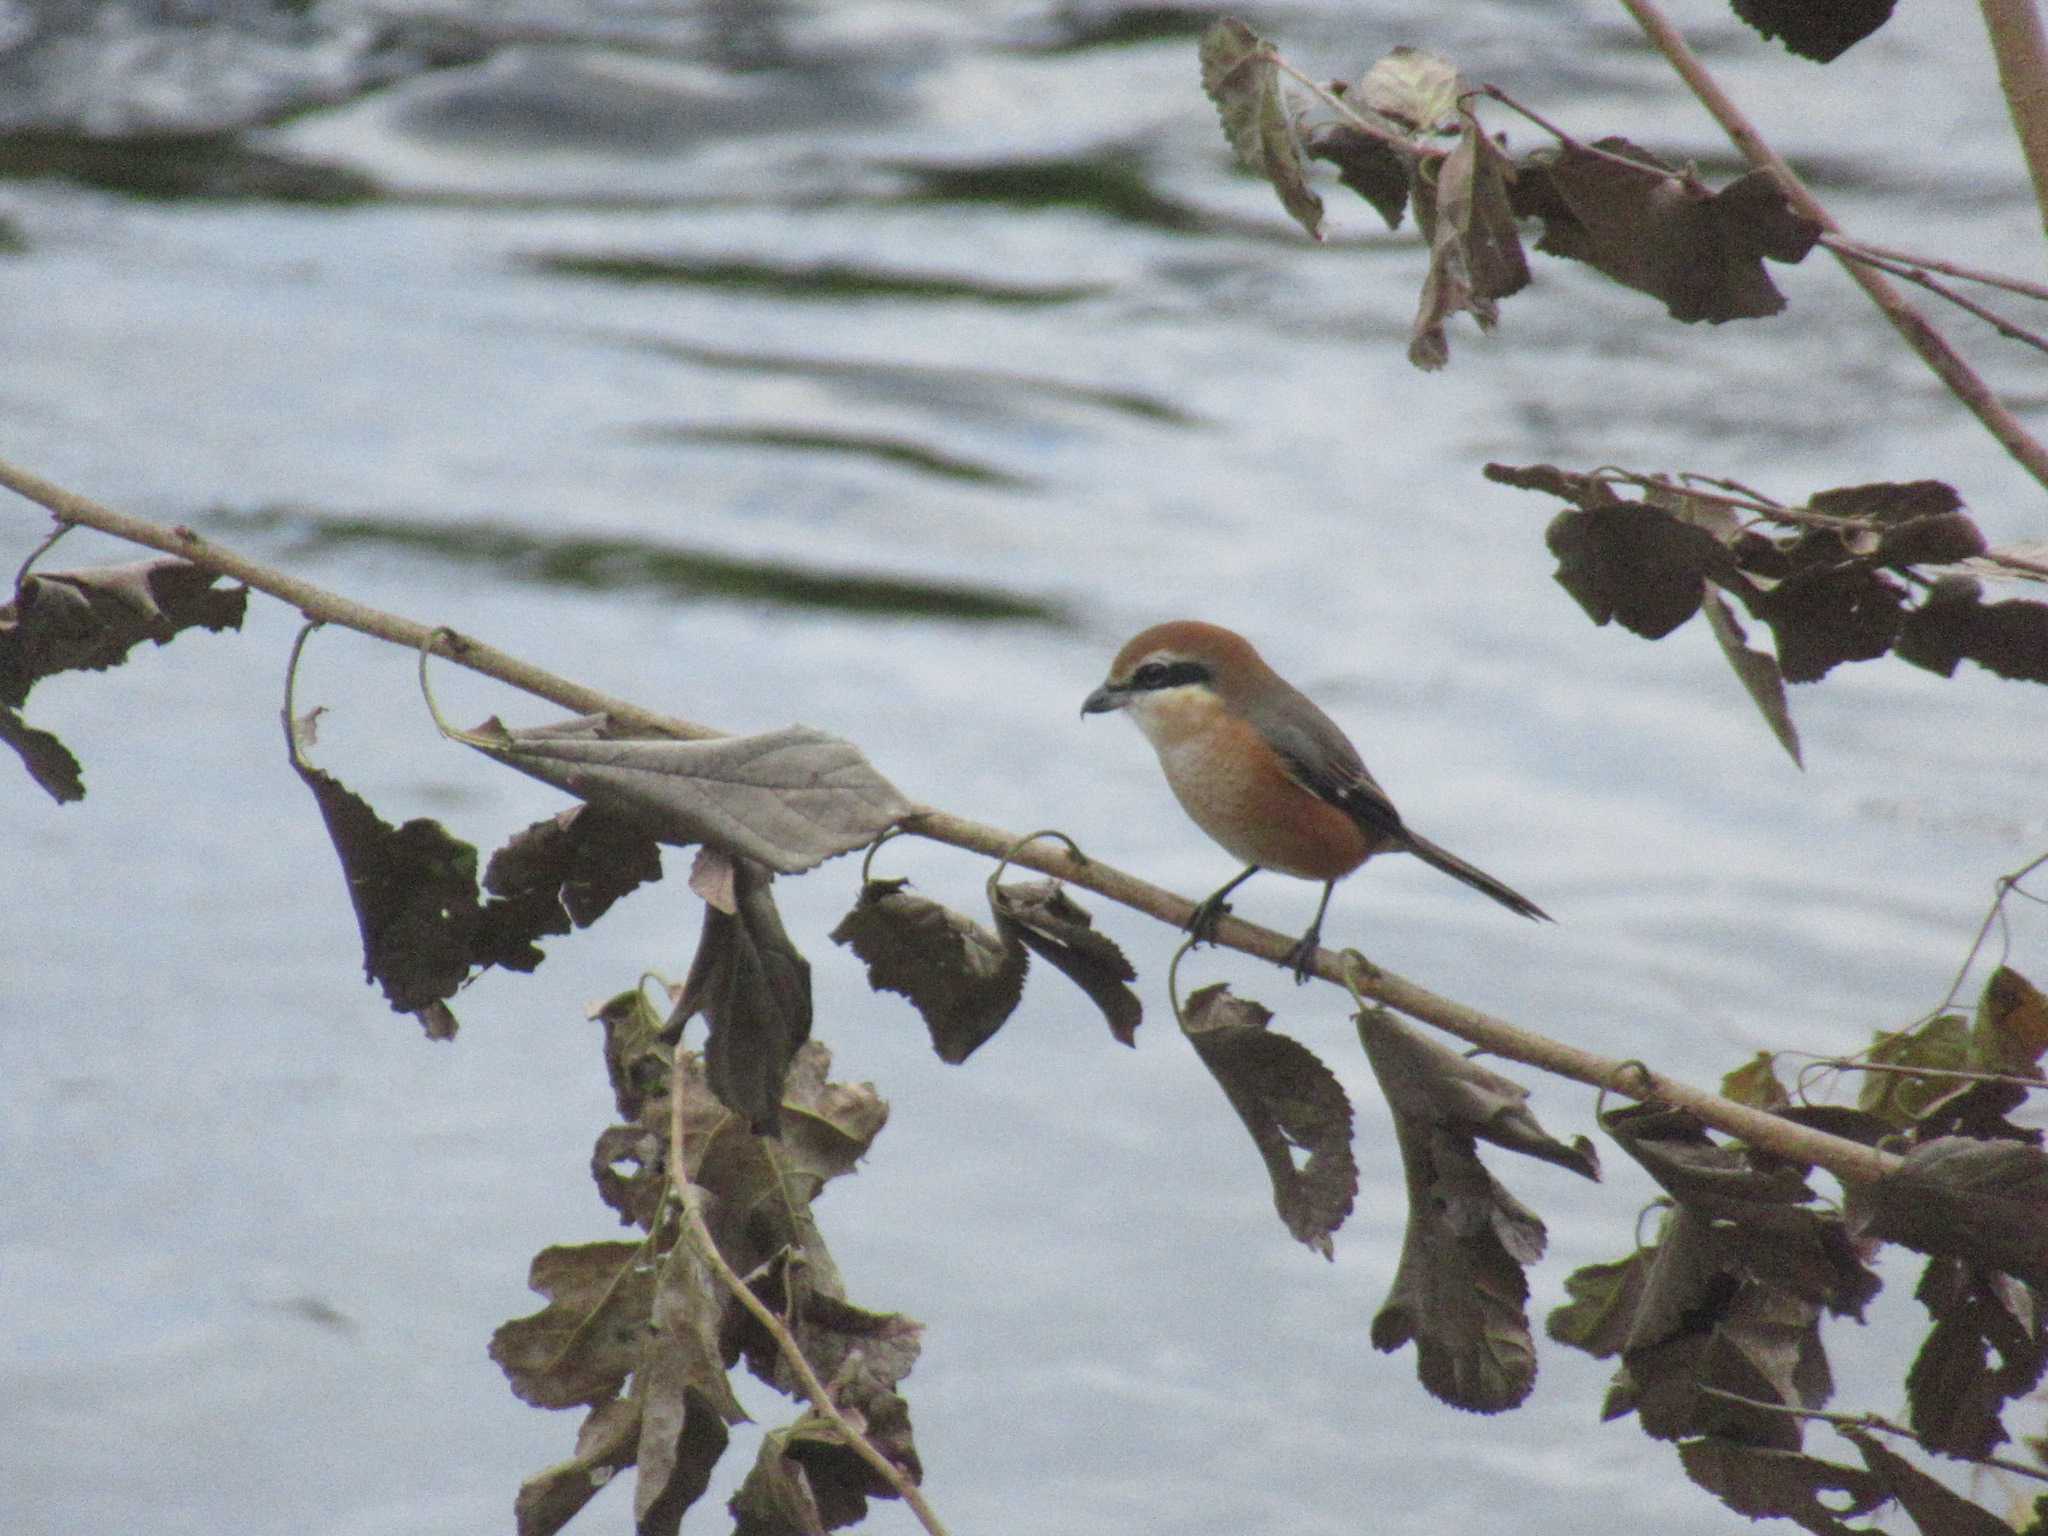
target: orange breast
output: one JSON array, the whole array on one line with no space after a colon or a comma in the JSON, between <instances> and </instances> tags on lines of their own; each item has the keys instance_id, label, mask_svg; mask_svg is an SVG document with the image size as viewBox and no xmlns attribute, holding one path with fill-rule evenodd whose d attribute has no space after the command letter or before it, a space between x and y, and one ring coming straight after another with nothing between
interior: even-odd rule
<instances>
[{"instance_id":1,"label":"orange breast","mask_svg":"<svg viewBox=\"0 0 2048 1536\"><path fill-rule=\"evenodd\" d=\"M1250 724L1219 709L1193 729L1151 732L1169 783L1190 817L1217 842L1241 860L1304 879L1327 881L1348 874L1382 846L1348 815L1309 791L1288 775L1282 761Z\"/></svg>"}]
</instances>

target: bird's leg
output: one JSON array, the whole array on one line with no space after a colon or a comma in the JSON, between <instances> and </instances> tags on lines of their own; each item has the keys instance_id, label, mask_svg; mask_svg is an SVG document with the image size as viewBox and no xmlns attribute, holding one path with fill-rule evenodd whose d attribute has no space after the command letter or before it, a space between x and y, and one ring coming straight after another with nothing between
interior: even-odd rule
<instances>
[{"instance_id":1,"label":"bird's leg","mask_svg":"<svg viewBox=\"0 0 2048 1536\"><path fill-rule=\"evenodd\" d=\"M1315 917L1307 930L1289 953L1287 959L1293 969L1297 985L1305 984L1309 979L1311 965L1320 946L1320 930L1335 884L1334 880L1326 883Z\"/></svg>"},{"instance_id":2,"label":"bird's leg","mask_svg":"<svg viewBox=\"0 0 2048 1536\"><path fill-rule=\"evenodd\" d=\"M1261 866L1254 864L1249 866L1224 886L1198 904L1185 926L1194 943L1214 942L1216 925L1230 909L1225 897L1238 886L1260 870Z\"/></svg>"}]
</instances>

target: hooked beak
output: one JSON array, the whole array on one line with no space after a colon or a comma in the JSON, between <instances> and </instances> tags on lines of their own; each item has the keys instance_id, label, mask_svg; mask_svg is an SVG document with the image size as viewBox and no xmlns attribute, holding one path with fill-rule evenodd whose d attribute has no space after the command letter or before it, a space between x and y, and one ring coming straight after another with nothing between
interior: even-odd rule
<instances>
[{"instance_id":1,"label":"hooked beak","mask_svg":"<svg viewBox=\"0 0 2048 1536\"><path fill-rule=\"evenodd\" d=\"M1127 694L1106 683L1090 694L1080 708L1083 715L1113 711L1123 708L1129 700Z\"/></svg>"}]
</instances>

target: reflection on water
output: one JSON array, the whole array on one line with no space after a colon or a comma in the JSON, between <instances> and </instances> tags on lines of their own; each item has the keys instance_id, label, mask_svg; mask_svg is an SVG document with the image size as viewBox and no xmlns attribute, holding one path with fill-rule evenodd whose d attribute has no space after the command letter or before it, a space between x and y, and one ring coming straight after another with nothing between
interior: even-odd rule
<instances>
[{"instance_id":1,"label":"reflection on water","mask_svg":"<svg viewBox=\"0 0 2048 1536\"><path fill-rule=\"evenodd\" d=\"M2038 494L1939 396L1818 259L1783 272L1785 317L1705 329L1554 260L1433 378L1401 360L1425 253L1332 190L1332 242L1313 248L1226 158L1180 6L773 5L160 7L12 6L0 25L0 405L9 457L118 506L183 521L375 604L502 642L569 675L735 730L804 721L851 736L914 798L1023 830L1057 823L1097 854L1199 895L1232 873L1163 799L1143 743L1074 718L1121 636L1183 613L1230 623L1333 709L1416 822L1526 878L1559 925L1529 936L1390 860L1340 887L1328 929L1393 969L1573 1041L1710 1081L1765 1043L1843 1049L1939 1000L1999 873L2043 838L2036 698L1988 679L1863 666L1792 695L1809 770L1786 766L1703 633L1651 645L1591 626L1551 580L1540 504L1480 479L1485 460L1710 471L1786 496L1866 479L1948 479L1997 543L2028 535ZM522 1265L543 1244L617 1236L582 1177L610 1104L585 1007L653 967L681 974L699 916L680 884L640 893L525 979L478 982L458 1045L428 1049L364 987L341 879L282 762L273 703L296 616L258 603L246 637L179 644L37 692L29 713L80 751L91 798L60 814L8 784L15 965L0 1053L0 1289L23 1360L0 1418L1 1505L21 1528L495 1530L519 1478L568 1452L574 1424L519 1407L482 1351L494 1323L531 1308ZM1527 1530L1576 1530L1593 1498L1621 1525L1719 1533L1729 1519L1631 1426L1593 1426L1606 1370L1549 1349L1529 1407L1484 1423L1439 1410L1364 1334L1399 1253L1400 1169L1342 1008L1205 951L1198 982L1230 978L1334 1066L1359 1110L1362 1195L1327 1267L1289 1242L1234 1118L1162 1016L1170 934L1110 910L1153 1020L1126 1053L1052 987L1033 986L1005 1033L957 1071L932 1061L918 1019L824 939L854 898L844 859L777 888L842 1075L875 1080L896 1111L869 1164L819 1207L855 1293L929 1325L909 1395L935 1498L958 1529L1314 1533L1516 1517ZM1923 6L1828 70L1781 58L1720 20L1711 62L1775 141L1816 164L1845 224L1999 266L2039 234L1978 42ZM1285 46L1315 71L1349 74L1395 41L1434 45L1589 138L1621 130L1675 162L1725 163L1705 120L1605 7L1556 4L1289 11ZM393 815L442 814L483 845L562 804L443 746L412 707L411 659L331 634L311 648L303 698L330 706L321 750ZM1499 1169L1552 1229L1534 1312L1574 1265L1627 1252L1642 1187ZM1911 1267L1893 1262L1871 1335L1836 1339L1842 1407L1890 1407L1884 1309L1907 1310ZM978 902L983 866L899 840L881 862L956 906ZM1560 1136L1588 1128L1589 1096L1541 1085L1540 1116ZM1313 894L1276 882L1244 914L1298 930ZM473 714L542 712L479 689ZM590 1525L629 1518L613 1489Z\"/></svg>"}]
</instances>

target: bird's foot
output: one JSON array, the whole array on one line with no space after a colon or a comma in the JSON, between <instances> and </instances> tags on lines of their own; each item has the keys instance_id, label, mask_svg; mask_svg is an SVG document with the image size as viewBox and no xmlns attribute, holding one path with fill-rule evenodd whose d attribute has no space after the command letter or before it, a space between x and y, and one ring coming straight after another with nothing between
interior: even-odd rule
<instances>
[{"instance_id":1,"label":"bird's foot","mask_svg":"<svg viewBox=\"0 0 2048 1536\"><path fill-rule=\"evenodd\" d=\"M1207 898L1197 905L1184 927L1194 944L1215 942L1216 929L1222 918L1232 910L1220 892Z\"/></svg>"},{"instance_id":2,"label":"bird's foot","mask_svg":"<svg viewBox=\"0 0 2048 1536\"><path fill-rule=\"evenodd\" d=\"M1320 948L1320 927L1318 923L1307 931L1288 953L1286 961L1292 969L1297 986L1306 984L1312 974L1312 968Z\"/></svg>"}]
</instances>

